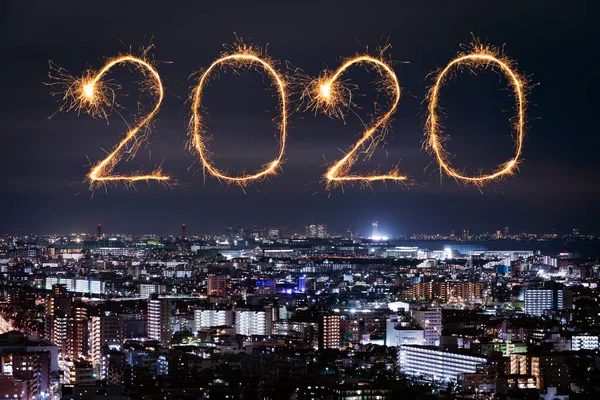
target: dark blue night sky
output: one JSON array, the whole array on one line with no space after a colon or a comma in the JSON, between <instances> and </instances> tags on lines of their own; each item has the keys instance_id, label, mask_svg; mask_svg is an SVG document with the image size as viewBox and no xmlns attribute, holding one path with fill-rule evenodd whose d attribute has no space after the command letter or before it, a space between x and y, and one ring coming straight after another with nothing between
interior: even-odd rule
<instances>
[{"instance_id":1,"label":"dark blue night sky","mask_svg":"<svg viewBox=\"0 0 600 400\"><path fill-rule=\"evenodd\" d=\"M592 1L418 1L385 1L244 2L58 1L4 1L0 16L2 58L0 124L3 139L0 156L3 183L0 187L0 218L4 232L51 232L92 231L98 222L108 231L176 233L184 221L192 234L217 231L231 225L269 225L298 229L309 222L326 222L332 230L363 229L375 218L388 233L439 232L468 228L475 232L510 226L512 230L579 230L598 233L600 219L598 98L600 75L598 51L598 6ZM325 67L336 68L342 58L389 42L392 46L388 52L404 91L386 143L368 163L357 164L356 170L387 169L399 162L401 171L413 177L415 184L408 188L376 182L371 189L348 188L327 193L320 179L328 163L339 157L361 133L361 119L350 114L345 123L298 109L291 117L288 144L282 174L242 190L223 186L210 176L204 179L195 156L185 148L190 103L185 101L194 82L190 75L213 61L237 35L265 47L285 71L285 61L314 77ZM532 79L527 133L521 170L516 176L484 188L462 187L449 178L441 179L433 158L422 149L426 105L424 98L433 78L428 74L451 60L472 35L504 49ZM152 42L155 56L167 92L149 144L131 163L118 165L117 171L125 172L164 161L163 168L184 183L169 190L156 184L138 185L137 190L118 188L90 193L82 182L89 162L98 160L122 135L126 127L117 117L107 123L74 113L52 115L59 106L46 85L49 59L78 76L87 68L99 68L104 58ZM278 112L267 77L251 72L238 75L224 73L207 88L205 105L217 165L235 171L256 169L274 158L277 148L272 120ZM475 75L464 72L446 86L441 99L455 164L460 167L488 170L512 157L511 121L514 104L504 79L490 71ZM346 77L361 87L357 93L358 115L367 120L377 96L371 83L375 76L357 67ZM137 102L136 77L124 69L112 75L126 94L121 112L129 118ZM291 93L291 101L298 101L298 93Z\"/></svg>"}]
</instances>

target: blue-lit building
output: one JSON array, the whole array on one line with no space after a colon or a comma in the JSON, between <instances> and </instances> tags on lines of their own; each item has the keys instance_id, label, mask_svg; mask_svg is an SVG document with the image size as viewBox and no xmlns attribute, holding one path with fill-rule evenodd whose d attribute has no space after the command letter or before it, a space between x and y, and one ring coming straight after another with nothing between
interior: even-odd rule
<instances>
[{"instance_id":1,"label":"blue-lit building","mask_svg":"<svg viewBox=\"0 0 600 400\"><path fill-rule=\"evenodd\" d=\"M496 274L501 275L508 275L510 272L510 266L504 265L497 265L496 267L495 265L495 270Z\"/></svg>"},{"instance_id":2,"label":"blue-lit building","mask_svg":"<svg viewBox=\"0 0 600 400\"><path fill-rule=\"evenodd\" d=\"M296 288L296 292L301 293L305 293L306 291L306 276L304 275L302 275L298 277Z\"/></svg>"}]
</instances>

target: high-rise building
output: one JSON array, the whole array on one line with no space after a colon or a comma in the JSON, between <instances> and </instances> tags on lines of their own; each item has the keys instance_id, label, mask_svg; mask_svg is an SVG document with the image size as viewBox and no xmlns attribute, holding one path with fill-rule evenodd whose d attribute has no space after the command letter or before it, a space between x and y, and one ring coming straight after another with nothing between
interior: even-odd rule
<instances>
[{"instance_id":1,"label":"high-rise building","mask_svg":"<svg viewBox=\"0 0 600 400\"><path fill-rule=\"evenodd\" d=\"M327 228L325 224L318 224L317 227L317 238L327 238L328 236Z\"/></svg>"},{"instance_id":2,"label":"high-rise building","mask_svg":"<svg viewBox=\"0 0 600 400\"><path fill-rule=\"evenodd\" d=\"M298 278L296 286L296 291L299 293L305 293L306 291L306 275L302 275L298 277Z\"/></svg>"},{"instance_id":3,"label":"high-rise building","mask_svg":"<svg viewBox=\"0 0 600 400\"><path fill-rule=\"evenodd\" d=\"M420 327L424 329L424 345L429 346L439 346L442 329L442 313L440 308L431 308L427 309L421 309L412 311L413 318Z\"/></svg>"},{"instance_id":4,"label":"high-rise building","mask_svg":"<svg viewBox=\"0 0 600 400\"><path fill-rule=\"evenodd\" d=\"M404 290L402 294L404 299L415 300L422 299L433 300L437 299L445 301L448 301L449 283L447 282L436 282L430 281L428 282L423 282L412 285L405 290Z\"/></svg>"},{"instance_id":5,"label":"high-rise building","mask_svg":"<svg viewBox=\"0 0 600 400\"><path fill-rule=\"evenodd\" d=\"M460 302L458 303L467 302L474 302L479 301L483 298L484 283L480 282L450 282L450 295L447 301L454 302Z\"/></svg>"},{"instance_id":6,"label":"high-rise building","mask_svg":"<svg viewBox=\"0 0 600 400\"><path fill-rule=\"evenodd\" d=\"M91 339L91 359L94 369L100 380L106 379L106 370L103 358L106 346L121 344L123 340L123 320L116 314L109 312L105 312L100 315L91 317L92 332Z\"/></svg>"},{"instance_id":7,"label":"high-rise building","mask_svg":"<svg viewBox=\"0 0 600 400\"><path fill-rule=\"evenodd\" d=\"M235 310L235 326L236 334L248 336L256 335L263 336L267 336L272 334L273 324L272 310L268 308L264 310Z\"/></svg>"},{"instance_id":8,"label":"high-rise building","mask_svg":"<svg viewBox=\"0 0 600 400\"><path fill-rule=\"evenodd\" d=\"M465 228L462 231L462 240L465 241L470 239L470 237L469 230Z\"/></svg>"},{"instance_id":9,"label":"high-rise building","mask_svg":"<svg viewBox=\"0 0 600 400\"><path fill-rule=\"evenodd\" d=\"M69 317L64 315L60 316L59 315L55 316L49 316L51 323L50 335L46 338L57 345L59 350L61 354L65 354L67 352L68 346L67 338L68 334ZM48 318L46 321L48 326Z\"/></svg>"},{"instance_id":10,"label":"high-rise building","mask_svg":"<svg viewBox=\"0 0 600 400\"><path fill-rule=\"evenodd\" d=\"M223 275L208 275L208 285L207 294L210 296L225 297L227 294L227 277Z\"/></svg>"},{"instance_id":11,"label":"high-rise building","mask_svg":"<svg viewBox=\"0 0 600 400\"><path fill-rule=\"evenodd\" d=\"M97 280L90 277L80 277L68 278L53 276L47 276L45 279L45 285L46 289L52 289L53 285L60 284L65 286L67 291L72 292L100 294L105 292L107 284L103 281Z\"/></svg>"},{"instance_id":12,"label":"high-rise building","mask_svg":"<svg viewBox=\"0 0 600 400\"><path fill-rule=\"evenodd\" d=\"M336 314L324 314L320 316L319 327L319 335L318 346L320 350L325 349L339 349L341 344L341 316Z\"/></svg>"},{"instance_id":13,"label":"high-rise building","mask_svg":"<svg viewBox=\"0 0 600 400\"><path fill-rule=\"evenodd\" d=\"M172 336L172 332L171 311L172 309L170 300L166 298L159 298L157 294L152 294L148 301L148 330L147 328L149 338L157 340L164 346L168 346Z\"/></svg>"},{"instance_id":14,"label":"high-rise building","mask_svg":"<svg viewBox=\"0 0 600 400\"><path fill-rule=\"evenodd\" d=\"M325 224L311 224L306 226L306 236L310 238L327 238L328 236L327 232L327 228Z\"/></svg>"},{"instance_id":15,"label":"high-rise building","mask_svg":"<svg viewBox=\"0 0 600 400\"><path fill-rule=\"evenodd\" d=\"M37 393L31 393L31 386L28 380L19 379L12 375L6 374L2 374L0 377L0 397L7 399L17 399L19 400L24 399L37 398Z\"/></svg>"},{"instance_id":16,"label":"high-rise building","mask_svg":"<svg viewBox=\"0 0 600 400\"><path fill-rule=\"evenodd\" d=\"M233 326L233 310L208 310L198 309L194 311L194 331L198 331L204 328L209 328L221 326Z\"/></svg>"},{"instance_id":17,"label":"high-rise building","mask_svg":"<svg viewBox=\"0 0 600 400\"><path fill-rule=\"evenodd\" d=\"M65 356L75 359L86 357L89 352L89 321L86 308L77 305L73 317L67 319L67 347Z\"/></svg>"},{"instance_id":18,"label":"high-rise building","mask_svg":"<svg viewBox=\"0 0 600 400\"><path fill-rule=\"evenodd\" d=\"M349 228L348 228L344 236L345 240L346 239L352 240L354 237L352 230Z\"/></svg>"},{"instance_id":19,"label":"high-rise building","mask_svg":"<svg viewBox=\"0 0 600 400\"><path fill-rule=\"evenodd\" d=\"M280 231L280 229L275 229L269 228L267 234L267 238L271 240L279 240L281 236Z\"/></svg>"},{"instance_id":20,"label":"high-rise building","mask_svg":"<svg viewBox=\"0 0 600 400\"><path fill-rule=\"evenodd\" d=\"M378 238L379 236L378 221L373 221L372 224L372 238Z\"/></svg>"},{"instance_id":21,"label":"high-rise building","mask_svg":"<svg viewBox=\"0 0 600 400\"><path fill-rule=\"evenodd\" d=\"M44 337L53 343L56 343L63 357L69 357L76 358L85 356L89 353L88 342L89 335L88 328L87 308L80 306L76 306L71 295L67 293L67 289L65 285L56 284L52 286L52 292L48 297L46 304Z\"/></svg>"},{"instance_id":22,"label":"high-rise building","mask_svg":"<svg viewBox=\"0 0 600 400\"><path fill-rule=\"evenodd\" d=\"M541 316L548 311L553 311L572 308L572 299L571 292L567 290L555 288L545 289L539 289L526 289L524 293L525 306L524 310L526 314L537 316Z\"/></svg>"},{"instance_id":23,"label":"high-rise building","mask_svg":"<svg viewBox=\"0 0 600 400\"><path fill-rule=\"evenodd\" d=\"M68 293L66 285L56 284L52 286L52 292L48 297L46 301L46 315L55 315L59 312L62 312L63 314L70 315L73 302L72 296Z\"/></svg>"}]
</instances>

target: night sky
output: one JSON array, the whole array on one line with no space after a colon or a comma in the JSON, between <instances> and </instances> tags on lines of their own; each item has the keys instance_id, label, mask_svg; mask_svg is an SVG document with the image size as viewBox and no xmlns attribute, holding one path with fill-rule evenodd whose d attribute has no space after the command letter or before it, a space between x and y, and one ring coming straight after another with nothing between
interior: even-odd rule
<instances>
[{"instance_id":1,"label":"night sky","mask_svg":"<svg viewBox=\"0 0 600 400\"><path fill-rule=\"evenodd\" d=\"M157 1L12 1L2 2L0 17L2 60L0 108L0 168L4 182L0 187L0 231L7 233L86 232L101 222L107 232L143 232L176 233L184 221L191 233L221 232L226 226L266 225L299 229L308 222L326 222L332 230L365 229L373 218L380 221L380 230L392 235L416 232L447 232L469 227L475 233L510 226L513 231L566 231L578 226L582 232L600 232L600 198L598 150L600 143L598 115L600 83L598 7L593 1L351 1L278 2L222 1L161 2ZM360 120L351 113L345 123L309 112L296 111L290 118L289 139L282 174L246 188L226 187L211 177L204 178L196 157L185 148L190 106L186 99L195 80L189 76L210 64L237 35L267 49L285 71L285 61L315 77L326 66L335 69L342 58L390 42L389 56L404 90L386 145L367 163L356 164L355 172L390 168L400 160L400 171L411 176L415 184L407 188L376 182L370 190L352 187L327 192L320 180L327 162L333 161L360 135ZM433 158L422 149L426 105L423 101L432 79L429 73L445 65L472 36L501 47L532 80L527 133L520 173L481 189L465 187L446 177L442 180ZM87 68L100 68L104 58L153 42L153 53L167 92L149 144L141 150L133 162L120 164L116 171L124 173L164 161L163 168L183 183L170 189L155 183L137 185L137 190L116 187L91 193L83 182L89 160L96 162L123 134L126 126L116 117L107 122L71 112L53 115L59 105L46 83L49 59L78 76ZM277 116L277 104L267 77L255 71L237 75L225 72L207 88L205 101L216 164L231 171L255 170L275 157L277 149L272 119ZM444 125L452 140L448 145L457 167L488 171L513 156L510 119L513 114L513 101L505 80L491 71L478 74L461 73L443 89L441 102L446 114ZM372 82L377 76L358 67L345 76L361 88L357 94L358 114L367 120L376 98ZM135 75L122 68L110 76L123 86L122 114L131 119L137 99Z\"/></svg>"}]
</instances>

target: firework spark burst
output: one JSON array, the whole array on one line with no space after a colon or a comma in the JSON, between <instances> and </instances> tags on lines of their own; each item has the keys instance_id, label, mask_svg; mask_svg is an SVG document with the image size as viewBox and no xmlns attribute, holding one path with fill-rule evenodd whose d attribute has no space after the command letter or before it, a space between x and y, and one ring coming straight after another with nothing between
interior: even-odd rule
<instances>
[{"instance_id":1,"label":"firework spark burst","mask_svg":"<svg viewBox=\"0 0 600 400\"><path fill-rule=\"evenodd\" d=\"M353 92L357 87L340 78L351 66L362 65L373 68L378 74L379 78L376 82L378 90L384 93L392 99L388 109L383 112L376 111L373 122L363 133L361 138L345 152L344 156L331 165L324 176L328 189L346 183L358 183L367 185L375 181L385 181L406 182L408 178L400 173L397 166L387 173L372 172L366 175L360 175L350 174L350 170L362 152L365 160L369 159L377 148L385 139L392 116L395 112L401 96L401 90L398 78L392 68L383 58L384 48L377 57L366 54L361 54L345 60L337 70L333 71L325 70L320 77L309 82L304 89L302 96L307 102L307 108L334 117L344 120L348 112L353 106ZM381 108L375 103L376 110Z\"/></svg>"},{"instance_id":2,"label":"firework spark burst","mask_svg":"<svg viewBox=\"0 0 600 400\"><path fill-rule=\"evenodd\" d=\"M435 73L434 83L428 94L428 116L426 124L426 135L425 146L436 158L440 167L440 171L460 182L482 186L487 183L516 173L523 148L523 141L525 133L525 127L528 86L526 78L517 71L516 63L505 56L496 48L482 43L475 39L465 52L460 53L443 68ZM506 77L514 94L516 105L516 114L513 120L515 153L514 157L502 164L495 170L488 174L481 173L474 176L469 176L453 167L450 161L451 155L445 150L443 144L449 139L442 131L438 114L440 90L453 75L453 70L460 70L463 66L472 71L490 69L502 74Z\"/></svg>"},{"instance_id":3,"label":"firework spark burst","mask_svg":"<svg viewBox=\"0 0 600 400\"><path fill-rule=\"evenodd\" d=\"M197 85L193 88L190 98L192 105L192 116L190 122L190 136L189 147L191 151L195 152L199 155L205 172L226 183L238 185L242 187L252 182L264 179L271 175L276 175L281 167L286 145L288 117L288 100L286 90L287 83L283 75L277 71L277 63L258 47L238 41L234 46L227 50L206 69L201 73ZM280 117L275 121L279 134L279 152L275 159L263 166L262 170L252 173L243 173L239 176L232 176L215 166L213 162L213 156L208 149L210 137L204 124L205 116L201 115L200 109L205 87L213 76L228 67L232 68L236 72L243 68L250 68L266 72L272 80L273 86L277 92L280 110Z\"/></svg>"},{"instance_id":4,"label":"firework spark burst","mask_svg":"<svg viewBox=\"0 0 600 400\"><path fill-rule=\"evenodd\" d=\"M59 111L75 111L79 113L83 112L93 117L108 120L109 115L118 105L116 101L116 92L120 87L105 78L111 69L118 65L126 65L132 67L143 75L142 86L142 91L150 93L155 99L155 104L151 110L137 120L129 129L125 136L108 154L104 159L92 165L91 169L86 178L90 185L90 189L113 183L123 183L129 186L141 181L159 181L165 183L171 180L170 176L163 173L160 165L149 174L137 171L129 175L112 175L115 167L122 159L125 153L128 161L134 158L137 152L150 135L152 120L159 110L164 96L164 89L159 73L148 58L146 49L141 57L137 57L131 54L124 54L108 60L99 71L88 70L82 77L73 77L61 68L51 68L50 77L55 81L51 85L59 85L65 89L60 93L63 103Z\"/></svg>"}]
</instances>

